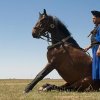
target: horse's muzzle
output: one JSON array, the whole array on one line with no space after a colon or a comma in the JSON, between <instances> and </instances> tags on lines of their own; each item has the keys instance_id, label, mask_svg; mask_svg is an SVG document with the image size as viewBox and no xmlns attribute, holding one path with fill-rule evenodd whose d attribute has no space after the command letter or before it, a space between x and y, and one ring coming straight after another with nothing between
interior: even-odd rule
<instances>
[{"instance_id":1,"label":"horse's muzzle","mask_svg":"<svg viewBox=\"0 0 100 100\"><path fill-rule=\"evenodd\" d=\"M39 36L35 34L32 33L33 38L39 38Z\"/></svg>"}]
</instances>

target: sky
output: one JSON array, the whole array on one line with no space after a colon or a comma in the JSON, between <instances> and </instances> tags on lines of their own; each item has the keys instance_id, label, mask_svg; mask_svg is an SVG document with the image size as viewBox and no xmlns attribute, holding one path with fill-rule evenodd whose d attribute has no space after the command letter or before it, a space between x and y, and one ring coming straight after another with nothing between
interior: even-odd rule
<instances>
[{"instance_id":1,"label":"sky","mask_svg":"<svg viewBox=\"0 0 100 100\"><path fill-rule=\"evenodd\" d=\"M48 14L54 16L58 17L66 26L71 33L74 38L79 44L80 46L84 48L90 44L90 38L86 38L90 32L94 27L94 23L93 25L92 20L91 10L96 10L100 11L100 0L0 0L0 79L7 79L11 78L22 79L31 79L35 77L45 66L47 64L47 60L46 55L48 43L47 42L40 39L34 39L32 36L32 29L37 21L38 21L39 13L40 12L42 13L44 8L46 9ZM46 78L61 78L56 71L54 71L49 74ZM90 52L91 55L91 49L89 52Z\"/></svg>"}]
</instances>

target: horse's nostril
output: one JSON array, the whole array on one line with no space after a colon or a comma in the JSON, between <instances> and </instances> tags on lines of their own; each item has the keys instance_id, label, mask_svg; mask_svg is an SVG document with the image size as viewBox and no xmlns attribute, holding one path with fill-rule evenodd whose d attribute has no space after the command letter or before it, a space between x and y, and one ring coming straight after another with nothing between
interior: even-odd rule
<instances>
[{"instance_id":1,"label":"horse's nostril","mask_svg":"<svg viewBox=\"0 0 100 100\"><path fill-rule=\"evenodd\" d=\"M34 34L31 35L35 38L37 36Z\"/></svg>"},{"instance_id":2,"label":"horse's nostril","mask_svg":"<svg viewBox=\"0 0 100 100\"><path fill-rule=\"evenodd\" d=\"M33 38L39 38L36 34L32 34Z\"/></svg>"}]
</instances>

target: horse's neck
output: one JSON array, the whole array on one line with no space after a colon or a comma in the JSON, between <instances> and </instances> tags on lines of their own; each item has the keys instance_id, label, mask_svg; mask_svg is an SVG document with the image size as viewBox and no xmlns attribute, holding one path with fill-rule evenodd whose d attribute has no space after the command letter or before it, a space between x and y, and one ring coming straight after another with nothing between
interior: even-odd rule
<instances>
[{"instance_id":1,"label":"horse's neck","mask_svg":"<svg viewBox=\"0 0 100 100\"><path fill-rule=\"evenodd\" d=\"M52 40L52 44L55 44L63 39L67 37L67 36L62 33L62 32L58 30L58 31L53 32L51 35Z\"/></svg>"},{"instance_id":2,"label":"horse's neck","mask_svg":"<svg viewBox=\"0 0 100 100\"><path fill-rule=\"evenodd\" d=\"M73 36L72 38L69 33L68 37L65 33L63 33L60 31L56 32L55 32L51 34L52 42L52 44L56 44L56 43L61 41L61 40L66 38L69 37L70 37L67 41L66 39L66 42L70 43L77 47L80 47L77 42L73 39Z\"/></svg>"}]
</instances>

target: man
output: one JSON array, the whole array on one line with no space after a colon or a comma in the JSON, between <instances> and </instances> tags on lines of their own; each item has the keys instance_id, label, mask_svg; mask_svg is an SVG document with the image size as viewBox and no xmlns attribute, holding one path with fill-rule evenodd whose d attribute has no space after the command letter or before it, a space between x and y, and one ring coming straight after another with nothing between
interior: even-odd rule
<instances>
[{"instance_id":1,"label":"man","mask_svg":"<svg viewBox=\"0 0 100 100\"><path fill-rule=\"evenodd\" d=\"M94 11L96 10L92 11L91 12L93 16L92 20L93 18L93 23L95 24L95 28L94 28L92 32L91 30L91 45L93 45L88 47L86 48L85 49L86 52L91 46L92 48L93 59L92 66L92 78L95 83L99 83L97 84L100 85L100 11Z\"/></svg>"}]
</instances>

